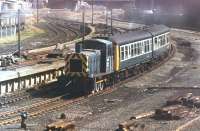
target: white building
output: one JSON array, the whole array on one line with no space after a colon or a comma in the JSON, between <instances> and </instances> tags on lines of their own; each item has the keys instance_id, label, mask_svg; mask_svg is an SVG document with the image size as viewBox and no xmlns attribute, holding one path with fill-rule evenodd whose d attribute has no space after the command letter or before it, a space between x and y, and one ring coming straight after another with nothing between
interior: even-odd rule
<instances>
[{"instance_id":1,"label":"white building","mask_svg":"<svg viewBox=\"0 0 200 131\"><path fill-rule=\"evenodd\" d=\"M0 1L0 38L5 38L3 37L11 36L16 34L16 26L18 23L18 9L20 9L20 22L21 24L25 24L25 21L27 17L31 17L32 15L32 8L31 10L32 4L29 2L27 2L19 0L2 0L4 1Z\"/></svg>"}]
</instances>

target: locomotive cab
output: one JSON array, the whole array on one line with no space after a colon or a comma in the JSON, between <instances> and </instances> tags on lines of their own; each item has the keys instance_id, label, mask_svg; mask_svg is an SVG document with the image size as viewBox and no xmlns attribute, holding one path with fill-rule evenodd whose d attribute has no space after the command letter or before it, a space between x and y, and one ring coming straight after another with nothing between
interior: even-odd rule
<instances>
[{"instance_id":1,"label":"locomotive cab","mask_svg":"<svg viewBox=\"0 0 200 131\"><path fill-rule=\"evenodd\" d=\"M108 73L113 72L113 47L112 42L104 39L99 39L101 38L97 39L85 40L84 42L80 42L76 44L76 51L81 52L79 51L87 49L94 50L100 50L101 54L100 63L100 72L103 73Z\"/></svg>"},{"instance_id":2,"label":"locomotive cab","mask_svg":"<svg viewBox=\"0 0 200 131\"><path fill-rule=\"evenodd\" d=\"M108 75L113 72L113 47L112 42L104 39L93 39L89 40L86 40L83 42L76 43L75 48L76 52L72 53L66 55L65 60L65 75L68 80L72 81L73 85L73 87L72 91L77 90L80 90L80 92L88 93L91 92L102 90L105 84L106 78L101 77L103 73L104 74L108 74ZM78 87L83 87L78 89L77 89Z\"/></svg>"},{"instance_id":3,"label":"locomotive cab","mask_svg":"<svg viewBox=\"0 0 200 131\"><path fill-rule=\"evenodd\" d=\"M101 54L99 50L95 50L85 49L79 53L75 53L67 54L66 57L65 62L66 60L65 68L65 72L67 76L71 78L78 77L86 77L91 78L96 74L100 73L100 60Z\"/></svg>"}]
</instances>

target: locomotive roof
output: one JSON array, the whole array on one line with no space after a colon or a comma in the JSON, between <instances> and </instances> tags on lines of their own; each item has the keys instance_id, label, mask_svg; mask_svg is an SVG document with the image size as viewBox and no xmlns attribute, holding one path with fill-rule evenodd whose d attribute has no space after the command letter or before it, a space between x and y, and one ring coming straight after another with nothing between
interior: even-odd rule
<instances>
[{"instance_id":1,"label":"locomotive roof","mask_svg":"<svg viewBox=\"0 0 200 131\"><path fill-rule=\"evenodd\" d=\"M168 30L170 29L166 26L162 25L154 25L151 27L147 28L144 30L140 30L132 31L125 33L121 34L117 34L113 36L110 37L110 39L114 42L119 45L123 45L129 43L142 40L144 39L151 38L153 34L154 36L157 35L170 31Z\"/></svg>"},{"instance_id":2,"label":"locomotive roof","mask_svg":"<svg viewBox=\"0 0 200 131\"><path fill-rule=\"evenodd\" d=\"M119 45L123 45L129 43L137 41L144 39L149 38L151 37L150 33L146 32L142 30L137 30L139 31L132 31L127 33L117 34L113 36L111 36L111 40L117 44Z\"/></svg>"},{"instance_id":3,"label":"locomotive roof","mask_svg":"<svg viewBox=\"0 0 200 131\"><path fill-rule=\"evenodd\" d=\"M106 45L112 45L112 42L111 41L99 38L97 39L92 39L86 40L86 42L89 41L95 41L100 43L104 43Z\"/></svg>"}]
</instances>

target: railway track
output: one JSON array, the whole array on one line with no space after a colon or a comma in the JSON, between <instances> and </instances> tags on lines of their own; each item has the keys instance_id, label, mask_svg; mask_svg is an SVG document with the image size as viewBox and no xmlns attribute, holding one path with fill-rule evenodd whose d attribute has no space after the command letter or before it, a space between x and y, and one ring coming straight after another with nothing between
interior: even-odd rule
<instances>
[{"instance_id":1,"label":"railway track","mask_svg":"<svg viewBox=\"0 0 200 131\"><path fill-rule=\"evenodd\" d=\"M125 80L121 81L110 87L108 87L104 90L96 93L95 94L91 94L87 96L77 97L79 98L73 98L68 100L64 100L63 97L64 95L50 99L45 101L37 102L29 106L25 106L20 108L18 108L12 111L2 112L0 112L0 126L2 126L16 123L20 121L21 119L21 117L19 115L20 112L24 111L28 112L28 114L29 118L33 118L38 117L46 113L52 112L55 111L60 110L64 107L71 106L69 105L75 104L79 104L88 100L88 98L95 96L98 96L111 93L118 88L113 88L119 86L127 82L135 79L159 67L173 57L176 51L175 45L174 47L173 45L167 57L161 61L157 62L155 62L153 66L147 70L142 71L144 72L139 72L137 75L130 77Z\"/></svg>"},{"instance_id":2,"label":"railway track","mask_svg":"<svg viewBox=\"0 0 200 131\"><path fill-rule=\"evenodd\" d=\"M3 112L0 113L0 126L6 125L13 124L20 121L21 119L20 115L19 117L20 112L24 111L28 112L28 116L31 118L39 117L39 116L52 111L56 111L61 109L64 107L69 106L72 104L79 104L84 102L88 100L87 98L94 96L94 95L99 96L105 94L111 93L112 91L116 89L117 88L111 88L104 91L91 95L85 97L85 96L80 97L68 100L67 101L62 99L62 98L64 95L44 101L38 103L38 102L30 106L26 106L21 108L19 108L13 111Z\"/></svg>"},{"instance_id":3,"label":"railway track","mask_svg":"<svg viewBox=\"0 0 200 131\"><path fill-rule=\"evenodd\" d=\"M52 20L50 21L59 21L59 23L57 22L55 23L62 28L67 30L71 32L71 34L75 35L75 38L77 36L81 36L82 34L80 32L80 27L81 23L77 22L68 21L66 20L54 17L49 17L49 16L46 18Z\"/></svg>"},{"instance_id":4,"label":"railway track","mask_svg":"<svg viewBox=\"0 0 200 131\"><path fill-rule=\"evenodd\" d=\"M47 20L47 23L44 24L43 27L48 33L49 37L48 36L49 40L47 40L40 42L40 39L36 40L32 40L36 42L33 43L37 43L36 46L32 46L34 45L25 43L24 45L23 40L21 46L22 52L23 50L27 50L34 49L44 47L57 44L58 43L62 43L73 40L74 39L81 36L80 35L79 30L72 26L78 26L76 25L80 23L75 23L75 25L70 22L70 24L69 25L67 20L63 21L62 19L54 19L53 16L48 16L44 18ZM17 44L13 44L11 45L7 45L0 50L0 54L11 54L15 52L16 52L17 46ZM29 41L28 43L31 41L29 39ZM37 42L38 40L38 44Z\"/></svg>"},{"instance_id":5,"label":"railway track","mask_svg":"<svg viewBox=\"0 0 200 131\"><path fill-rule=\"evenodd\" d=\"M47 25L46 25L49 31L53 32L52 38L51 38L46 42L44 43L47 43L49 45L54 45L58 43L62 43L73 40L74 39L80 36L77 32L78 32L78 30L76 31L73 30L75 29L70 27L73 25L69 24L66 20L65 23L61 20L60 19L56 19L50 16L46 16L48 17L45 17L46 22L47 20Z\"/></svg>"},{"instance_id":6,"label":"railway track","mask_svg":"<svg viewBox=\"0 0 200 131\"><path fill-rule=\"evenodd\" d=\"M14 103L24 100L31 98L30 97L30 95L24 95L22 96L17 96L6 98L4 98L4 100L0 102L0 107L8 105Z\"/></svg>"},{"instance_id":7,"label":"railway track","mask_svg":"<svg viewBox=\"0 0 200 131\"><path fill-rule=\"evenodd\" d=\"M6 106L10 104L18 102L24 100L30 99L32 97L30 95L24 92L20 92L22 93L17 93L10 95L6 95L8 96L1 97L0 102L0 107Z\"/></svg>"}]
</instances>

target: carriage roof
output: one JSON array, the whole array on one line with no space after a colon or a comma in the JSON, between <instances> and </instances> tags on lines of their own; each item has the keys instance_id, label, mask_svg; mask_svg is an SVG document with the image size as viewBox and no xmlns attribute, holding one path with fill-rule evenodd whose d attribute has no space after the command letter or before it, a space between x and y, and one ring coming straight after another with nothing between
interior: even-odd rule
<instances>
[{"instance_id":1,"label":"carriage roof","mask_svg":"<svg viewBox=\"0 0 200 131\"><path fill-rule=\"evenodd\" d=\"M130 31L126 33L117 34L110 37L110 40L117 44L118 45L122 45L133 42L138 41L145 39L151 38L153 34L153 36L159 35L164 33L169 32L169 28L167 26L163 25L154 25L152 26L143 28L143 29L136 30L134 31Z\"/></svg>"}]
</instances>

